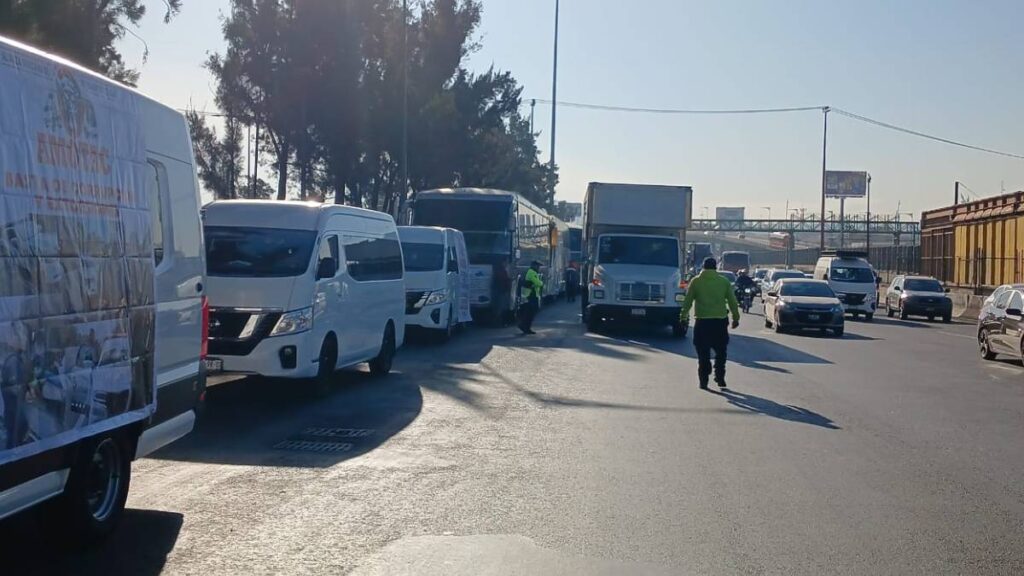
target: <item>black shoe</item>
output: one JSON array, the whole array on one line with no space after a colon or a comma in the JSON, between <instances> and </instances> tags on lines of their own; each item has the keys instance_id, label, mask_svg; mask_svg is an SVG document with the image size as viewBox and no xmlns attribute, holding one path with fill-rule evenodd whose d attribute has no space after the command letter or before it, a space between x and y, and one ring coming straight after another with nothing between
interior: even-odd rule
<instances>
[{"instance_id":1,"label":"black shoe","mask_svg":"<svg viewBox=\"0 0 1024 576\"><path fill-rule=\"evenodd\" d=\"M705 379L701 379L699 382L699 388L703 390L709 389L708 388L708 381Z\"/></svg>"},{"instance_id":2,"label":"black shoe","mask_svg":"<svg viewBox=\"0 0 1024 576\"><path fill-rule=\"evenodd\" d=\"M519 325L518 328L524 335L527 335L531 333L531 331L521 325Z\"/></svg>"},{"instance_id":3,"label":"black shoe","mask_svg":"<svg viewBox=\"0 0 1024 576\"><path fill-rule=\"evenodd\" d=\"M523 332L527 335L533 335L537 334L536 332L531 329L528 329Z\"/></svg>"},{"instance_id":4,"label":"black shoe","mask_svg":"<svg viewBox=\"0 0 1024 576\"><path fill-rule=\"evenodd\" d=\"M726 388L727 386L726 382L724 378L725 377L716 377L715 380L716 384L721 388Z\"/></svg>"}]
</instances>

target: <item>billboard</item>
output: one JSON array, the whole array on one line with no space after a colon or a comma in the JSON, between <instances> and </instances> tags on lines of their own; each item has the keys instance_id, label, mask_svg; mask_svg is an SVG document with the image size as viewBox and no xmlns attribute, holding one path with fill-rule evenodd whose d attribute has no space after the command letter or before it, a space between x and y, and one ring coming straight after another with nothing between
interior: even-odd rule
<instances>
[{"instance_id":1,"label":"billboard","mask_svg":"<svg viewBox=\"0 0 1024 576\"><path fill-rule=\"evenodd\" d=\"M741 221L745 219L745 207L716 207L716 220L721 221Z\"/></svg>"},{"instance_id":2,"label":"billboard","mask_svg":"<svg viewBox=\"0 0 1024 576\"><path fill-rule=\"evenodd\" d=\"M866 196L867 190L868 172L840 171L826 171L826 197L835 198L862 198Z\"/></svg>"}]
</instances>

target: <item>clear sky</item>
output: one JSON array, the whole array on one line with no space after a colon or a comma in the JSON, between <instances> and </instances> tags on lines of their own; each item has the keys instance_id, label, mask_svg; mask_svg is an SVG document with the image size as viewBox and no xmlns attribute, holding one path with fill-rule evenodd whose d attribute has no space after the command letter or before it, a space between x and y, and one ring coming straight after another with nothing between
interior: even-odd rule
<instances>
[{"instance_id":1,"label":"clear sky","mask_svg":"<svg viewBox=\"0 0 1024 576\"><path fill-rule=\"evenodd\" d=\"M562 0L558 100L656 108L751 108L829 105L935 135L1024 155L1024 3L1019 0L703 0ZM693 185L697 215L703 206L746 206L748 216L781 215L786 205L816 209L820 192L821 112L750 116L664 116L590 111L559 107L556 153L561 175L557 198L580 201L590 180ZM1024 189L1024 161L956 148L863 124L832 114L829 123L829 169L871 172L873 212L918 211L951 203L956 179L981 196ZM138 32L149 44L149 60L142 65L140 42L129 36L123 43L129 64L142 66L141 89L171 105L214 110L211 78L200 66L206 53L223 48L219 18L228 0L184 0L182 14L169 25L162 25L157 1ZM471 70L508 69L523 83L526 115L530 98L550 99L554 0L483 0L483 22L476 36L482 48L468 59ZM550 106L538 103L535 117L545 160L548 152ZM863 201L852 201L847 210L863 211Z\"/></svg>"}]
</instances>

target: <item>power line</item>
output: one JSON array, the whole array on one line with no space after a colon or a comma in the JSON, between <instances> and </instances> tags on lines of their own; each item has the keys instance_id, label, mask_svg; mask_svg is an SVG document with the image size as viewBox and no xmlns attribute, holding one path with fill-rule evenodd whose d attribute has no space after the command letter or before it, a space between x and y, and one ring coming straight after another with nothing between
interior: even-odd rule
<instances>
[{"instance_id":1,"label":"power line","mask_svg":"<svg viewBox=\"0 0 1024 576\"><path fill-rule=\"evenodd\" d=\"M939 142L974 150L1007 157L1019 159L1024 159L1024 155L1017 154L983 147L973 145L924 133L884 122L856 114L837 108L832 108L832 111L849 118L892 130Z\"/></svg>"},{"instance_id":2,"label":"power line","mask_svg":"<svg viewBox=\"0 0 1024 576\"><path fill-rule=\"evenodd\" d=\"M773 108L751 109L671 109L618 106L587 103L569 102L559 100L557 105L571 108L606 111L638 113L671 114L681 115L688 114L719 114L723 115L730 114L745 114L778 113L813 111L821 111L826 107L820 106ZM536 99L536 102L550 105L553 101L546 99Z\"/></svg>"},{"instance_id":3,"label":"power line","mask_svg":"<svg viewBox=\"0 0 1024 576\"><path fill-rule=\"evenodd\" d=\"M675 109L620 106L574 102L558 101L558 105L571 108L602 111L634 113L643 113L677 115L725 115L782 113L831 110L845 117L891 130L947 144L977 151L1018 159L1024 159L1024 155L997 150L965 143L921 132L860 115L837 108L825 106L737 109ZM551 104L551 100L541 99L535 99L538 103Z\"/></svg>"}]
</instances>

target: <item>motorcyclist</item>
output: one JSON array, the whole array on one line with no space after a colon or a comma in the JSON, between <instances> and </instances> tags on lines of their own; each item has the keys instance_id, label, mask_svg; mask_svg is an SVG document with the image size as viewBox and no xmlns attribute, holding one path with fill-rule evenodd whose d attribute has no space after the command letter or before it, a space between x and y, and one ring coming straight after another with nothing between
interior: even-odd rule
<instances>
[{"instance_id":1,"label":"motorcyclist","mask_svg":"<svg viewBox=\"0 0 1024 576\"><path fill-rule=\"evenodd\" d=\"M734 284L736 293L737 300L741 303L746 310L744 311L749 311L749 301L745 299L744 292L746 289L750 289L750 297L752 298L756 290L756 282L748 273L747 269L743 269L738 272L736 280Z\"/></svg>"}]
</instances>

